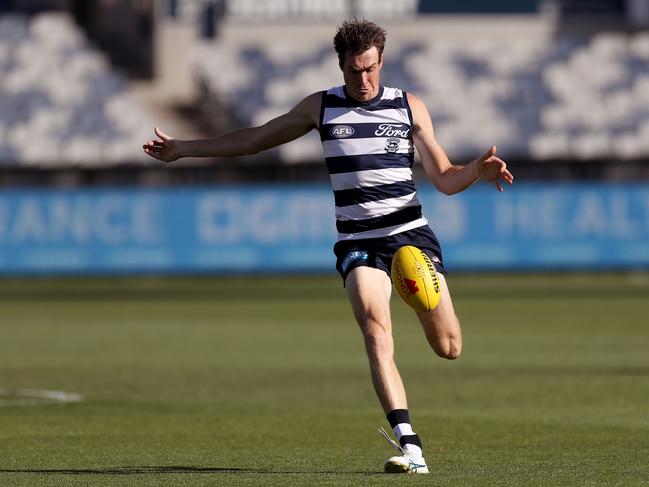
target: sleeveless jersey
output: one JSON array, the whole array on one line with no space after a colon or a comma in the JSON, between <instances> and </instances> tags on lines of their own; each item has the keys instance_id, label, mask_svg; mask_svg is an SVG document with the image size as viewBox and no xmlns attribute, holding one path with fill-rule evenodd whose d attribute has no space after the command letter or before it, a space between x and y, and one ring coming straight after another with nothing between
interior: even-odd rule
<instances>
[{"instance_id":1,"label":"sleeveless jersey","mask_svg":"<svg viewBox=\"0 0 649 487\"><path fill-rule=\"evenodd\" d=\"M378 95L368 102L358 102L345 95L344 85L329 89L323 95L319 130L335 200L338 240L352 240L383 237L407 231L427 224L417 197L411 169L414 159L414 145L411 135L413 120L405 91L381 86Z\"/></svg>"}]
</instances>

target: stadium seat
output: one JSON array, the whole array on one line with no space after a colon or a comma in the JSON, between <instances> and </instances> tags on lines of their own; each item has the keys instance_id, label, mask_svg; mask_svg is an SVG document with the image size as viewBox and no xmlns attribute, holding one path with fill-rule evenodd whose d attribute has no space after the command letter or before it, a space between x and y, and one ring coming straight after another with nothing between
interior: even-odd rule
<instances>
[{"instance_id":1,"label":"stadium seat","mask_svg":"<svg viewBox=\"0 0 649 487\"><path fill-rule=\"evenodd\" d=\"M634 57L640 60L649 60L649 32L640 32L642 33L637 33L631 36L629 40L629 53Z\"/></svg>"}]
</instances>

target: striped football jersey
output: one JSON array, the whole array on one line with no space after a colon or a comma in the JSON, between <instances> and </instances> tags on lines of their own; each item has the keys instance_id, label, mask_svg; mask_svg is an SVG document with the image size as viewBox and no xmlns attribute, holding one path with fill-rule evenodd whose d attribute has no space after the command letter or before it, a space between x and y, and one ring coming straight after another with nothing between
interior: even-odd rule
<instances>
[{"instance_id":1,"label":"striped football jersey","mask_svg":"<svg viewBox=\"0 0 649 487\"><path fill-rule=\"evenodd\" d=\"M426 225L428 221L423 217L420 203L417 197L411 170L414 158L414 145L411 135L413 120L405 91L381 86L378 96L367 102L358 102L345 95L344 85L329 89L323 95L319 129L325 158L335 199L338 240L350 240L385 237Z\"/></svg>"}]
</instances>

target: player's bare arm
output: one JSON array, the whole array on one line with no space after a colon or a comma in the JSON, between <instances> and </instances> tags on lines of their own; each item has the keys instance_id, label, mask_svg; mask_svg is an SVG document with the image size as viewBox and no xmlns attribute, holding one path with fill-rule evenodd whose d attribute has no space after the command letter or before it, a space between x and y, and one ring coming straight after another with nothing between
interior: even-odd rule
<instances>
[{"instance_id":1,"label":"player's bare arm","mask_svg":"<svg viewBox=\"0 0 649 487\"><path fill-rule=\"evenodd\" d=\"M496 147L492 146L482 155L467 165L453 165L436 139L431 118L427 109L422 101L414 95L408 94L408 100L413 116L413 139L425 171L437 189L442 192L449 195L460 192L467 188L477 180L482 179L494 183L499 191L503 191L500 181L501 179L509 184L513 184L513 176L507 168L506 163L496 156Z\"/></svg>"},{"instance_id":2,"label":"player's bare arm","mask_svg":"<svg viewBox=\"0 0 649 487\"><path fill-rule=\"evenodd\" d=\"M159 160L166 162L171 162L184 157L229 157L251 155L280 145L296 139L306 134L312 129L317 127L322 94L314 93L304 99L288 112L258 127L250 127L233 130L208 139L192 140L182 140L176 139L155 128L157 139L148 141L143 147L145 153Z\"/></svg>"}]
</instances>

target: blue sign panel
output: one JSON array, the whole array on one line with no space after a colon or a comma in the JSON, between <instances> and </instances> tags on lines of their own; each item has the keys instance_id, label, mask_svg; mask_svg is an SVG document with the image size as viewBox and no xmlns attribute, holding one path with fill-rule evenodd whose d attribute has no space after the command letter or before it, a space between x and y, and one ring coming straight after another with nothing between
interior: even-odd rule
<instances>
[{"instance_id":1,"label":"blue sign panel","mask_svg":"<svg viewBox=\"0 0 649 487\"><path fill-rule=\"evenodd\" d=\"M499 193L485 184L452 197L426 192L423 201L432 224L442 242L446 260L451 268L473 269L548 268L616 268L649 267L649 185L577 184L517 184Z\"/></svg>"},{"instance_id":2,"label":"blue sign panel","mask_svg":"<svg viewBox=\"0 0 649 487\"><path fill-rule=\"evenodd\" d=\"M60 191L48 190L11 190L0 193L0 274L179 272L242 272L319 271L333 272L335 260L331 249L336 239L333 199L329 187L322 185L274 186L219 187L211 189L180 189L146 190L133 189ZM455 196L445 196L428 187L419 192L424 211L441 242L447 267L450 271L482 269L607 268L649 267L649 184L517 184L502 193L483 183Z\"/></svg>"},{"instance_id":3,"label":"blue sign panel","mask_svg":"<svg viewBox=\"0 0 649 487\"><path fill-rule=\"evenodd\" d=\"M335 239L332 195L325 187L312 188L275 187L271 188L238 187L209 190L151 190L13 191L3 192L0 196L0 272L11 273L74 272L82 273L158 271L163 272L307 270L331 268L331 247Z\"/></svg>"}]
</instances>

